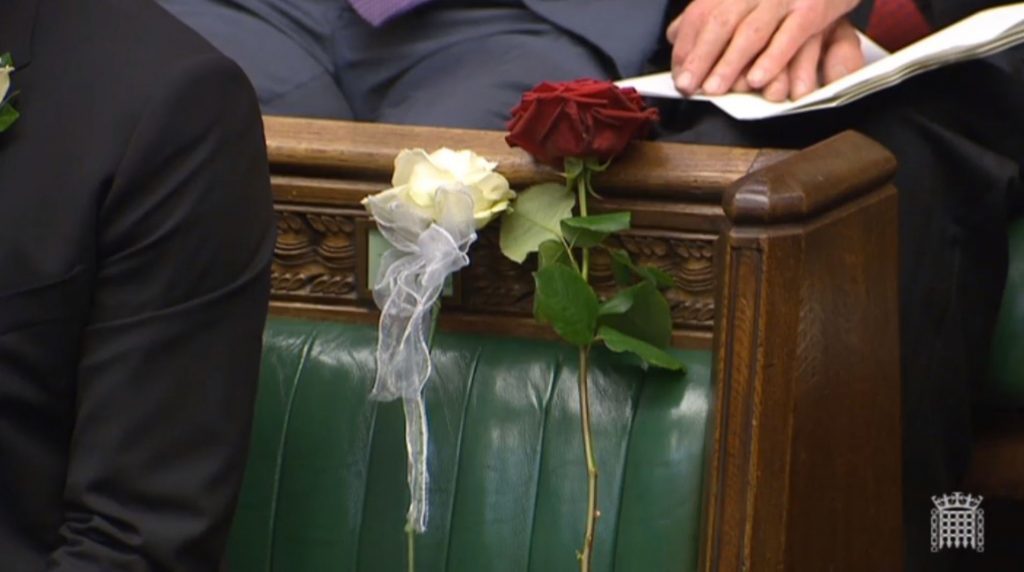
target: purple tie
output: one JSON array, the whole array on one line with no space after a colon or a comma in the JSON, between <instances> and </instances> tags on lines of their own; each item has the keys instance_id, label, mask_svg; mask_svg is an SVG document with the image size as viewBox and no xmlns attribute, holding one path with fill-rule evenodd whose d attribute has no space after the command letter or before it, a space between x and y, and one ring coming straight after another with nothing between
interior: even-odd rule
<instances>
[{"instance_id":1,"label":"purple tie","mask_svg":"<svg viewBox=\"0 0 1024 572\"><path fill-rule=\"evenodd\" d=\"M431 0L349 0L350 5L361 17L372 25L376 27L395 17Z\"/></svg>"}]
</instances>

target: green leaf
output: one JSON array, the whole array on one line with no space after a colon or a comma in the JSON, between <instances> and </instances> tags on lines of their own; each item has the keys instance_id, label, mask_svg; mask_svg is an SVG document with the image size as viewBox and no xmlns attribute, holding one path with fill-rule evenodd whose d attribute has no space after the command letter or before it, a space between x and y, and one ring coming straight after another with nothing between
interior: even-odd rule
<instances>
[{"instance_id":1,"label":"green leaf","mask_svg":"<svg viewBox=\"0 0 1024 572\"><path fill-rule=\"evenodd\" d=\"M625 334L608 326L601 326L598 332L598 336L611 351L618 352L629 352L638 356L648 364L665 369L685 371L685 366L678 360L670 354L663 350L651 345L644 341Z\"/></svg>"},{"instance_id":2,"label":"green leaf","mask_svg":"<svg viewBox=\"0 0 1024 572\"><path fill-rule=\"evenodd\" d=\"M614 296L601 304L599 308L599 316L617 315L626 313L633 305L638 294L650 288L650 285L646 283L641 283L617 292Z\"/></svg>"},{"instance_id":3,"label":"green leaf","mask_svg":"<svg viewBox=\"0 0 1024 572\"><path fill-rule=\"evenodd\" d=\"M620 332L643 341L658 348L663 348L668 346L671 336L672 325L669 305L660 291L650 282L644 281L631 288L632 303L624 313L601 315L601 324L609 326Z\"/></svg>"},{"instance_id":4,"label":"green leaf","mask_svg":"<svg viewBox=\"0 0 1024 572\"><path fill-rule=\"evenodd\" d=\"M501 250L506 257L520 264L529 254L537 250L540 244L548 240L561 239L562 235L560 224L562 220L571 216L572 209L575 204L575 196L562 185L557 183L546 183L533 186L519 194L513 206L503 215L499 242Z\"/></svg>"},{"instance_id":5,"label":"green leaf","mask_svg":"<svg viewBox=\"0 0 1024 572\"><path fill-rule=\"evenodd\" d=\"M584 346L592 343L596 328L598 308L598 299L590 285L573 269L566 266L555 264L546 267L535 273L534 315L540 322L551 324L556 333L568 342L577 346Z\"/></svg>"},{"instance_id":6,"label":"green leaf","mask_svg":"<svg viewBox=\"0 0 1024 572\"><path fill-rule=\"evenodd\" d=\"M13 59L11 53L7 52L7 53L0 54L0 67L14 67Z\"/></svg>"},{"instance_id":7,"label":"green leaf","mask_svg":"<svg viewBox=\"0 0 1024 572\"><path fill-rule=\"evenodd\" d=\"M553 264L560 264L575 269L574 263L570 257L565 245L560 240L549 240L540 244L538 251L538 267L541 269Z\"/></svg>"},{"instance_id":8,"label":"green leaf","mask_svg":"<svg viewBox=\"0 0 1024 572\"><path fill-rule=\"evenodd\" d=\"M631 212L615 212L606 214L567 218L561 221L561 229L570 246L584 248L588 248L599 245L609 234L630 228Z\"/></svg>"},{"instance_id":9,"label":"green leaf","mask_svg":"<svg viewBox=\"0 0 1024 572\"><path fill-rule=\"evenodd\" d=\"M619 249L609 249L609 253L611 258L611 269L616 283L620 286L627 286L633 283L634 272L633 271L633 263L627 251Z\"/></svg>"},{"instance_id":10,"label":"green leaf","mask_svg":"<svg viewBox=\"0 0 1024 572\"><path fill-rule=\"evenodd\" d=\"M2 132L9 128L20 116L18 112L9 104L4 104L0 109L0 132Z\"/></svg>"},{"instance_id":11,"label":"green leaf","mask_svg":"<svg viewBox=\"0 0 1024 572\"><path fill-rule=\"evenodd\" d=\"M609 249L613 275L617 285L632 285L634 277L649 282L659 289L667 289L675 286L675 282L671 275L654 266L637 266L626 251L619 249Z\"/></svg>"},{"instance_id":12,"label":"green leaf","mask_svg":"<svg viewBox=\"0 0 1024 572\"><path fill-rule=\"evenodd\" d=\"M641 266L636 268L636 271L641 278L651 283L659 289L666 289L675 286L675 282L671 275L656 267L652 266Z\"/></svg>"}]
</instances>

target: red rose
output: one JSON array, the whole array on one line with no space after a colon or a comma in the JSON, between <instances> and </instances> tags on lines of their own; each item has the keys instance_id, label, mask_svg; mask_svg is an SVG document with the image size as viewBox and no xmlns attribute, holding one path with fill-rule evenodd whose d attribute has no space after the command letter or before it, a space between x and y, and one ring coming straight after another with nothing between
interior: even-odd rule
<instances>
[{"instance_id":1,"label":"red rose","mask_svg":"<svg viewBox=\"0 0 1024 572\"><path fill-rule=\"evenodd\" d=\"M541 162L561 168L565 157L591 158L606 161L619 154L631 140L645 136L651 124L659 120L658 110L647 107L633 88L618 88L612 82L582 79L558 84L542 83L523 95L521 102L513 109L506 140L510 146L523 148Z\"/></svg>"}]
</instances>

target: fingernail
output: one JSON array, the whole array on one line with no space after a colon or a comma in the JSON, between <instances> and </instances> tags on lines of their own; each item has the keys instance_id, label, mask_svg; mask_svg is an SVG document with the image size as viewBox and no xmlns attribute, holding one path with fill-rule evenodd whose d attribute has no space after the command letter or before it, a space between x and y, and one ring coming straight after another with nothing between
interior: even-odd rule
<instances>
[{"instance_id":1,"label":"fingernail","mask_svg":"<svg viewBox=\"0 0 1024 572\"><path fill-rule=\"evenodd\" d=\"M764 70L758 69L754 69L749 73L747 78L752 87L758 88L762 87L764 82L766 79Z\"/></svg>"},{"instance_id":2,"label":"fingernail","mask_svg":"<svg viewBox=\"0 0 1024 572\"><path fill-rule=\"evenodd\" d=\"M723 82L719 76L711 76L704 84L704 91L710 94L717 94L721 91Z\"/></svg>"},{"instance_id":3,"label":"fingernail","mask_svg":"<svg viewBox=\"0 0 1024 572\"><path fill-rule=\"evenodd\" d=\"M684 71L678 76L676 84L678 89L685 92L692 92L694 88L694 78L690 71Z\"/></svg>"}]
</instances>

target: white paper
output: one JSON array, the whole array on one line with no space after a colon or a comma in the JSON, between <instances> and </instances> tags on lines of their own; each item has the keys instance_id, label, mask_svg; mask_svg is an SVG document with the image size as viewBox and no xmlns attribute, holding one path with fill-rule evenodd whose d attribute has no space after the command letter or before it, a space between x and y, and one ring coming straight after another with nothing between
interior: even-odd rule
<instances>
[{"instance_id":1,"label":"white paper","mask_svg":"<svg viewBox=\"0 0 1024 572\"><path fill-rule=\"evenodd\" d=\"M1024 42L1024 3L1016 3L985 10L930 35L892 54L888 53L864 35L860 35L866 66L795 101L771 102L754 93L732 93L719 96L693 95L690 100L709 101L737 119L754 120L844 105L872 93L896 84L914 75L947 64L988 55ZM633 87L643 96L681 99L685 97L676 90L669 72L654 74L621 80L615 83L622 87Z\"/></svg>"}]
</instances>

